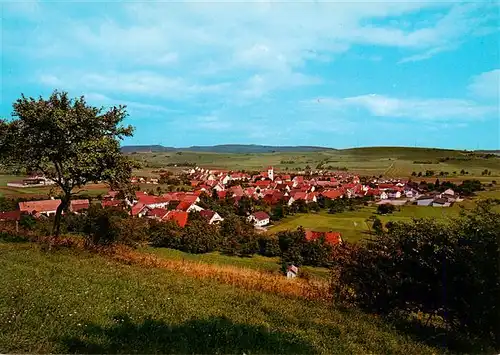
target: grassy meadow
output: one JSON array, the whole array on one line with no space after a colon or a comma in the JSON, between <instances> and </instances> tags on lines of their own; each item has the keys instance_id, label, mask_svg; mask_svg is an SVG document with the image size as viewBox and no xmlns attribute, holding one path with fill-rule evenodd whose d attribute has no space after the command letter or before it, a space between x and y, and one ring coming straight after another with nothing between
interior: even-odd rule
<instances>
[{"instance_id":1,"label":"grassy meadow","mask_svg":"<svg viewBox=\"0 0 500 355\"><path fill-rule=\"evenodd\" d=\"M2 275L2 286L0 290L0 353L205 353L209 354L232 353L245 354L304 353L342 354L348 353L421 354L442 352L443 338L427 338L435 341L436 347L418 341L416 336L405 333L409 329L389 325L375 317L357 312L338 309L323 301L309 301L222 284L212 279L194 278L165 269L120 263L96 254L70 249L57 249L50 252L42 251L37 244L0 242L0 271Z\"/></svg>"},{"instance_id":2,"label":"grassy meadow","mask_svg":"<svg viewBox=\"0 0 500 355\"><path fill-rule=\"evenodd\" d=\"M267 257L259 255L254 255L251 257L239 257L224 255L218 252L202 254L193 254L166 248L149 248L144 252L149 252L161 258L173 260L183 260L193 262L215 265L228 265L242 268L270 272L268 273L279 274L281 266L279 257ZM327 280L329 276L329 271L325 268L305 266L301 268L302 272L306 272L311 276L320 279Z\"/></svg>"},{"instance_id":3,"label":"grassy meadow","mask_svg":"<svg viewBox=\"0 0 500 355\"><path fill-rule=\"evenodd\" d=\"M440 208L421 206L412 206L400 206L400 210L388 215L377 215L375 207L364 207L356 211L348 211L334 214L330 214L323 210L319 213L297 214L284 218L269 228L269 232L277 232L289 229L295 229L300 226L307 229L312 229L318 231L336 231L341 232L344 240L351 242L355 242L360 240L369 236L370 228L372 222L367 222L368 217L377 216L384 224L390 221L408 221L414 218L423 218L444 219L451 217L457 216L462 208L458 205L448 208Z\"/></svg>"},{"instance_id":4,"label":"grassy meadow","mask_svg":"<svg viewBox=\"0 0 500 355\"><path fill-rule=\"evenodd\" d=\"M7 183L22 180L25 176L12 175L6 174L0 174L0 196L3 196L11 198L48 198L51 194L56 196L59 192L59 190L56 186L38 187L13 187L7 186ZM96 196L107 193L109 189L103 184L88 184L85 188L80 190L79 193L81 195L86 194L84 195Z\"/></svg>"}]
</instances>

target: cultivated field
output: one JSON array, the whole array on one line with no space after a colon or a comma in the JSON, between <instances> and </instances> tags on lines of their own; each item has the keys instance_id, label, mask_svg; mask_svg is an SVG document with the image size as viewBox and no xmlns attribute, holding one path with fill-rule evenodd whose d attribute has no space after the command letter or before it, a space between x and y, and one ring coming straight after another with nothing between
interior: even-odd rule
<instances>
[{"instance_id":1,"label":"cultivated field","mask_svg":"<svg viewBox=\"0 0 500 355\"><path fill-rule=\"evenodd\" d=\"M449 176L461 179L473 176L482 178L486 181L491 181L492 177L500 177L500 157L486 159L477 157L468 159L466 153L459 151L451 150L416 148L388 148L361 148L341 150L328 150L316 152L292 153L283 152L275 153L239 153L235 154L198 152L136 153L129 155L150 168L165 168L167 164L178 164L189 163L204 167L238 170L260 170L270 165L279 170L293 172L304 168L308 165L314 170L321 163L324 168L329 166L333 170L345 168L350 172L366 175L382 175L390 177L409 177L413 171L425 173L426 170L430 170L448 172ZM491 170L491 175L487 177L482 177L481 172L485 169ZM462 169L468 171L467 177L458 175ZM445 162L438 162L439 158L450 158Z\"/></svg>"},{"instance_id":2,"label":"cultivated field","mask_svg":"<svg viewBox=\"0 0 500 355\"><path fill-rule=\"evenodd\" d=\"M440 348L432 348L368 315L334 308L330 303L283 296L226 285L210 279L191 277L165 269L128 265L82 251L68 249L43 252L34 244L0 242L0 271L2 275L2 286L0 290L0 353L49 353L209 353L267 354L272 353L322 353L327 354L348 353L421 354L438 352Z\"/></svg>"}]
</instances>

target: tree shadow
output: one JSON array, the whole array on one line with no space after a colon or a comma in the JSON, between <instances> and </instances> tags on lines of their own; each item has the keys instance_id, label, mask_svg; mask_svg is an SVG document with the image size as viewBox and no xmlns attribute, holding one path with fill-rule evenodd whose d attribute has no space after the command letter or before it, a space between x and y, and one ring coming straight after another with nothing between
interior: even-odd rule
<instances>
[{"instance_id":1,"label":"tree shadow","mask_svg":"<svg viewBox=\"0 0 500 355\"><path fill-rule=\"evenodd\" d=\"M401 317L390 317L385 320L393 326L398 332L406 334L415 340L426 344L430 346L442 349L444 351L450 351L457 354L473 354L494 353L493 346L486 340L478 338L474 338L469 335L430 324L426 324L421 321L414 319L408 319Z\"/></svg>"},{"instance_id":2,"label":"tree shadow","mask_svg":"<svg viewBox=\"0 0 500 355\"><path fill-rule=\"evenodd\" d=\"M115 324L108 327L92 324L87 326L83 335L78 337L66 337L60 340L65 352L72 353L140 353L144 354L155 353L186 354L201 353L205 354L244 353L250 354L261 353L265 354L274 353L316 353L315 349L309 344L296 336L289 334L271 331L264 327L234 323L225 317L213 317L206 319L194 319L180 325L172 326L162 321L158 321L150 318L138 323L133 322L128 316L119 315L114 317Z\"/></svg>"}]
</instances>

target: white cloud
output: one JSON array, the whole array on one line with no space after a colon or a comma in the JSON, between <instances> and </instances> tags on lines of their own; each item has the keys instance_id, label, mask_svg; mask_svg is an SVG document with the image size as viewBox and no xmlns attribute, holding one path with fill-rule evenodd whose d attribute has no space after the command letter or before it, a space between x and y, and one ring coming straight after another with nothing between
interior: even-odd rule
<instances>
[{"instance_id":1,"label":"white cloud","mask_svg":"<svg viewBox=\"0 0 500 355\"><path fill-rule=\"evenodd\" d=\"M491 71L483 73L473 77L469 86L469 91L474 95L478 97L496 99L498 105L500 98L499 94L500 78L500 69L496 69Z\"/></svg>"},{"instance_id":2,"label":"white cloud","mask_svg":"<svg viewBox=\"0 0 500 355\"><path fill-rule=\"evenodd\" d=\"M131 110L132 112L137 111L138 113L159 114L182 113L182 111L165 107L165 106L149 104L138 102L133 101L121 100L104 95L100 93L94 92L90 92L84 94L85 99L93 104L97 105L110 106L114 106L125 105L130 114Z\"/></svg>"},{"instance_id":3,"label":"white cloud","mask_svg":"<svg viewBox=\"0 0 500 355\"><path fill-rule=\"evenodd\" d=\"M40 81L50 86L63 86L70 89L77 88L81 90L114 93L129 94L177 100L183 100L195 95L204 94L216 94L221 92L228 87L229 83L200 84L188 82L187 80L180 77L169 77L159 75L153 72L141 71L122 73L117 72L99 73L93 73L67 72L56 75L52 74L44 74L40 76Z\"/></svg>"},{"instance_id":4,"label":"white cloud","mask_svg":"<svg viewBox=\"0 0 500 355\"><path fill-rule=\"evenodd\" d=\"M403 60L411 61L429 58L461 41L466 34L484 28L484 19L476 14L479 4L454 4L450 2L420 1L286 2L205 2L167 3L163 2L107 4L108 13L113 14L80 21L68 16L56 16L49 3L40 5L38 11L46 21L31 38L35 43L33 54L55 59L68 56L93 59L91 65L102 65L102 71L117 71L114 78L102 79L90 77L91 82L120 88L126 92L138 92L156 95L158 91L182 87L181 93L200 93L217 91L218 87L199 83L200 77L218 78L222 75L237 77L232 85L223 88L243 91L243 96L258 97L290 86L311 85L311 80L304 80L303 66L309 61L328 61L355 45L376 45L422 52ZM132 78L126 71L132 66L136 72L150 66L165 68L160 78ZM444 14L423 25L406 16L425 9L432 9ZM382 22L385 18L406 20L402 21ZM272 78L265 83L258 82L258 78ZM183 76L182 82L175 78L174 72ZM240 84L246 80L248 87Z\"/></svg>"},{"instance_id":5,"label":"white cloud","mask_svg":"<svg viewBox=\"0 0 500 355\"><path fill-rule=\"evenodd\" d=\"M364 110L369 112L372 116L416 119L423 120L460 120L488 118L498 114L499 107L495 105L482 105L472 101L457 99L446 98L432 99L424 99L418 98L404 99L374 94L342 98L321 98L304 103L309 106L316 104L328 107L333 111L341 111Z\"/></svg>"}]
</instances>

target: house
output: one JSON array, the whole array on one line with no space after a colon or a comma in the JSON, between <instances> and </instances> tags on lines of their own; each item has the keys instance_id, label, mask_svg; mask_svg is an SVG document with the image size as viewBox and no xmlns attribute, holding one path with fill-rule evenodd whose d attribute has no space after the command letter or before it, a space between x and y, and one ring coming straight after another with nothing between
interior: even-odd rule
<instances>
[{"instance_id":1,"label":"house","mask_svg":"<svg viewBox=\"0 0 500 355\"><path fill-rule=\"evenodd\" d=\"M209 224L217 224L223 221L223 219L217 212L210 210L202 210L201 212L200 210L200 215L207 220Z\"/></svg>"},{"instance_id":2,"label":"house","mask_svg":"<svg viewBox=\"0 0 500 355\"><path fill-rule=\"evenodd\" d=\"M19 221L21 218L21 211L17 210L13 211L3 212L0 212L0 222L7 221Z\"/></svg>"},{"instance_id":3,"label":"house","mask_svg":"<svg viewBox=\"0 0 500 355\"><path fill-rule=\"evenodd\" d=\"M90 205L90 201L87 199L81 199L77 200L71 200L70 202L70 206L69 208L71 212L76 213L80 213L88 209Z\"/></svg>"},{"instance_id":4,"label":"house","mask_svg":"<svg viewBox=\"0 0 500 355\"><path fill-rule=\"evenodd\" d=\"M298 273L298 267L297 267L294 265L289 265L287 268L287 275L286 273L287 278L293 278L297 277Z\"/></svg>"},{"instance_id":5,"label":"house","mask_svg":"<svg viewBox=\"0 0 500 355\"><path fill-rule=\"evenodd\" d=\"M270 223L270 216L265 212L261 211L257 211L252 214L248 217L248 222L253 222L254 226L259 227L265 226L266 225Z\"/></svg>"},{"instance_id":6,"label":"house","mask_svg":"<svg viewBox=\"0 0 500 355\"><path fill-rule=\"evenodd\" d=\"M401 197L401 192L398 190L387 190L387 194L388 198L393 199L397 199Z\"/></svg>"},{"instance_id":7,"label":"house","mask_svg":"<svg viewBox=\"0 0 500 355\"><path fill-rule=\"evenodd\" d=\"M165 217L164 216L163 220L170 220L174 221L182 228L184 228L187 223L188 219L188 213L183 211L169 211Z\"/></svg>"},{"instance_id":8,"label":"house","mask_svg":"<svg viewBox=\"0 0 500 355\"><path fill-rule=\"evenodd\" d=\"M169 211L165 209L161 208L154 208L150 209L147 209L145 216L148 218L160 220L162 220L165 218Z\"/></svg>"},{"instance_id":9,"label":"house","mask_svg":"<svg viewBox=\"0 0 500 355\"><path fill-rule=\"evenodd\" d=\"M23 202L19 202L19 210L26 213L31 214L40 214L48 216L55 215L58 207L62 201L59 199L49 199L51 200L31 201Z\"/></svg>"},{"instance_id":10,"label":"house","mask_svg":"<svg viewBox=\"0 0 500 355\"><path fill-rule=\"evenodd\" d=\"M380 196L379 195L380 199L384 200L387 200L389 197L388 193L385 191L381 191Z\"/></svg>"},{"instance_id":11,"label":"house","mask_svg":"<svg viewBox=\"0 0 500 355\"><path fill-rule=\"evenodd\" d=\"M123 205L123 201L117 200L103 200L102 202L101 200L101 205L103 208L112 207L122 207Z\"/></svg>"},{"instance_id":12,"label":"house","mask_svg":"<svg viewBox=\"0 0 500 355\"><path fill-rule=\"evenodd\" d=\"M454 196L455 194L454 190L450 189L448 189L444 191L443 194L448 195Z\"/></svg>"},{"instance_id":13,"label":"house","mask_svg":"<svg viewBox=\"0 0 500 355\"><path fill-rule=\"evenodd\" d=\"M434 199L432 196L421 196L416 199L418 207L419 206L429 206L433 203Z\"/></svg>"},{"instance_id":14,"label":"house","mask_svg":"<svg viewBox=\"0 0 500 355\"><path fill-rule=\"evenodd\" d=\"M319 232L310 230L306 230L306 240L308 241L312 241L316 240L320 238L324 238L325 242L333 246L337 245L342 244L343 241L340 232L335 232L331 231L327 232Z\"/></svg>"},{"instance_id":15,"label":"house","mask_svg":"<svg viewBox=\"0 0 500 355\"><path fill-rule=\"evenodd\" d=\"M449 199L443 198L437 198L432 202L432 206L435 207L448 207L452 204L447 200Z\"/></svg>"},{"instance_id":16,"label":"house","mask_svg":"<svg viewBox=\"0 0 500 355\"><path fill-rule=\"evenodd\" d=\"M189 201L183 200L185 201L180 202L175 209L179 211L191 212L196 211L198 212L203 211L203 208Z\"/></svg>"}]
</instances>

